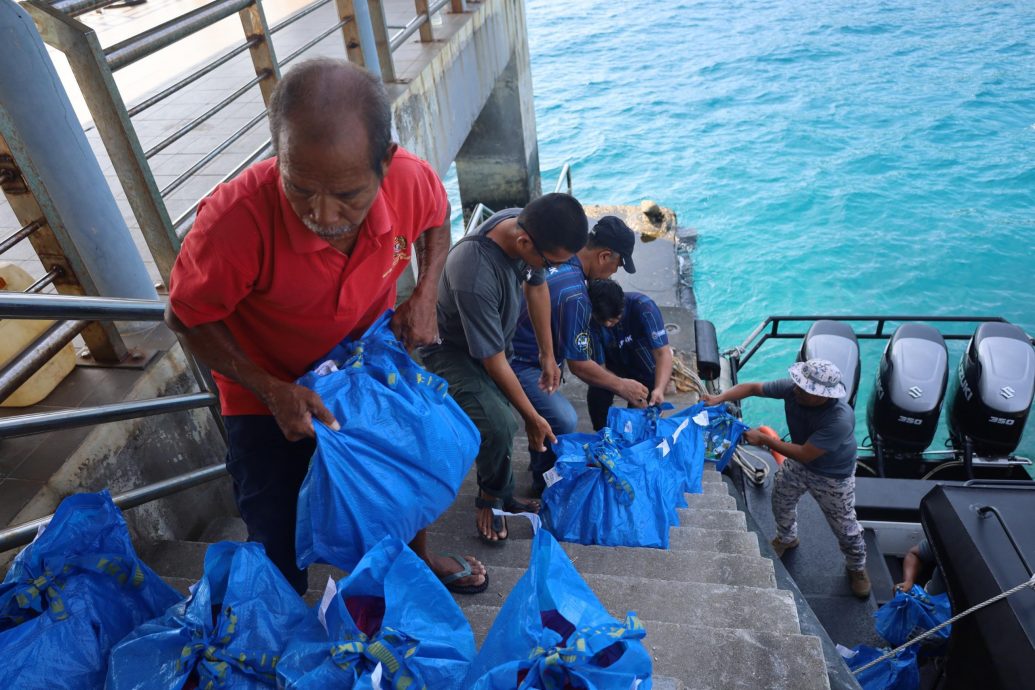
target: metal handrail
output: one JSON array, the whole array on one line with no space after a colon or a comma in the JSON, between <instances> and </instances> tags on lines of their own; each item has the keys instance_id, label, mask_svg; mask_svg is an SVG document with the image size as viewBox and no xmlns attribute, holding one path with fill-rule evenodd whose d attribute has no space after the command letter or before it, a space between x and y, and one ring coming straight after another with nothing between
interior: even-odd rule
<instances>
[{"instance_id":1,"label":"metal handrail","mask_svg":"<svg viewBox=\"0 0 1035 690\"><path fill-rule=\"evenodd\" d=\"M569 196L573 194L572 170L570 163L566 162L562 168L557 182L554 189L554 193L560 193L566 186L566 192Z\"/></svg>"},{"instance_id":2,"label":"metal handrail","mask_svg":"<svg viewBox=\"0 0 1035 690\"><path fill-rule=\"evenodd\" d=\"M986 505L977 509L978 516L987 517L988 513L994 515L1008 540L1025 569L1028 575L1031 576L1035 573L1018 544L1014 535L1007 525L1004 517L996 507L991 505Z\"/></svg>"},{"instance_id":3,"label":"metal handrail","mask_svg":"<svg viewBox=\"0 0 1035 690\"><path fill-rule=\"evenodd\" d=\"M244 52L260 43L262 39L254 37L211 61L201 68L159 92L151 96L127 110L130 117L134 116L178 91L200 79Z\"/></svg>"},{"instance_id":4,"label":"metal handrail","mask_svg":"<svg viewBox=\"0 0 1035 690\"><path fill-rule=\"evenodd\" d=\"M0 298L0 319L86 320L91 321L101 320L122 321L160 321L164 318L165 306L161 301L98 297L59 295L47 295L12 293L1 293Z\"/></svg>"},{"instance_id":5,"label":"metal handrail","mask_svg":"<svg viewBox=\"0 0 1035 690\"><path fill-rule=\"evenodd\" d=\"M333 33L352 21L351 17L341 20L332 26L325 30L284 58L278 62L281 67L289 63L314 46L325 39Z\"/></svg>"},{"instance_id":6,"label":"metal handrail","mask_svg":"<svg viewBox=\"0 0 1035 690\"><path fill-rule=\"evenodd\" d=\"M145 158L150 158L174 143L201 125L249 91L263 80L271 75L271 70L263 70L260 74L250 80L224 99L218 102L206 111L192 120L144 153Z\"/></svg>"},{"instance_id":7,"label":"metal handrail","mask_svg":"<svg viewBox=\"0 0 1035 690\"><path fill-rule=\"evenodd\" d=\"M178 237L182 240L189 230L188 222L193 220L202 201L210 195L216 188L234 177L257 160L270 156L273 152L272 141L269 137L262 145L255 150L243 161L236 167L228 173L185 212L172 223Z\"/></svg>"},{"instance_id":8,"label":"metal handrail","mask_svg":"<svg viewBox=\"0 0 1035 690\"><path fill-rule=\"evenodd\" d=\"M472 212L464 233L465 236L472 233L480 224L493 215L494 211L479 202Z\"/></svg>"},{"instance_id":9,"label":"metal handrail","mask_svg":"<svg viewBox=\"0 0 1035 690\"><path fill-rule=\"evenodd\" d=\"M276 24L269 27L269 31L270 35L274 34L330 3L333 0L318 0L318 1L298 11L282 20Z\"/></svg>"},{"instance_id":10,"label":"metal handrail","mask_svg":"<svg viewBox=\"0 0 1035 690\"><path fill-rule=\"evenodd\" d=\"M226 474L226 464L218 464L187 472L169 479L153 483L112 497L113 503L121 509L126 510L217 479ZM53 514L48 516L5 529L0 531L0 552L21 546L32 541L40 527L46 526L52 520Z\"/></svg>"},{"instance_id":11,"label":"metal handrail","mask_svg":"<svg viewBox=\"0 0 1035 690\"><path fill-rule=\"evenodd\" d=\"M210 3L116 44L104 50L106 62L113 73L215 23L233 15L252 5L256 0L216 0Z\"/></svg>"},{"instance_id":12,"label":"metal handrail","mask_svg":"<svg viewBox=\"0 0 1035 690\"><path fill-rule=\"evenodd\" d=\"M17 244L31 235L37 230L46 224L43 219L39 219L27 224L11 235L2 241L0 241L0 254L4 253Z\"/></svg>"},{"instance_id":13,"label":"metal handrail","mask_svg":"<svg viewBox=\"0 0 1035 690\"><path fill-rule=\"evenodd\" d=\"M159 192L162 197L167 196L181 186L196 172L208 164L217 156L245 135L250 130L266 118L267 111L265 109L254 117L197 162L181 174L168 185Z\"/></svg>"}]
</instances>

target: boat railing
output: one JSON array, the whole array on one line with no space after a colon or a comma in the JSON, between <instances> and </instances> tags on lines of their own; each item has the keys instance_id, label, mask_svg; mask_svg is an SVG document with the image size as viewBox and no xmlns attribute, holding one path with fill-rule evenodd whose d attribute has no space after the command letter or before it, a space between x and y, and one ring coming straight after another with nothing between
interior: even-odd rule
<instances>
[{"instance_id":1,"label":"boat railing","mask_svg":"<svg viewBox=\"0 0 1035 690\"><path fill-rule=\"evenodd\" d=\"M737 384L737 374L767 341L777 339L802 339L808 334L797 329L790 331L781 331L781 325L810 323L821 320L852 322L871 325L873 330L854 330L858 340L887 340L893 335L894 329L887 329L888 324L899 324L909 322L977 324L987 322L1006 322L1002 317L992 316L918 315L907 316L897 315L775 315L768 317L754 329L740 345L727 350L722 354L730 360L732 383ZM972 334L942 333L943 338L947 340L969 340Z\"/></svg>"},{"instance_id":2,"label":"boat railing","mask_svg":"<svg viewBox=\"0 0 1035 690\"><path fill-rule=\"evenodd\" d=\"M31 345L0 368L0 400L4 399L33 375L37 369L72 338L78 325L95 321L162 322L166 306L161 301L121 299L43 294L0 293L0 319L55 319L57 324L44 333ZM225 435L218 409L218 397L207 373L185 349L186 357L199 390L195 392L54 411L14 415L0 418L0 443L4 439L208 407L218 428ZM134 507L220 477L226 472L224 463L204 467L115 496L116 504L124 508ZM0 552L28 543L51 516L9 527L0 532Z\"/></svg>"},{"instance_id":3,"label":"boat railing","mask_svg":"<svg viewBox=\"0 0 1035 690\"><path fill-rule=\"evenodd\" d=\"M473 209L465 227L464 235L472 234L473 230L490 217L495 212L480 202ZM564 192L571 195L573 191L573 176L571 162L566 162L562 167L558 180L554 188L555 192Z\"/></svg>"}]
</instances>

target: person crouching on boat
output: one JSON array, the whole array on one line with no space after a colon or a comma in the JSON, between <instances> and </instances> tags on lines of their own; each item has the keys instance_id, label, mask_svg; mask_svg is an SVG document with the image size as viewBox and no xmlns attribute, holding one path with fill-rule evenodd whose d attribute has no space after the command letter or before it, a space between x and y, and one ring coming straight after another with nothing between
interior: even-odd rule
<instances>
[{"instance_id":1,"label":"person crouching on boat","mask_svg":"<svg viewBox=\"0 0 1035 690\"><path fill-rule=\"evenodd\" d=\"M648 389L647 405L661 405L672 374L673 356L663 318L659 308L649 296L636 292L625 292L617 282L607 279L590 281L588 291L592 309L594 346L593 353L597 361L618 377L638 381ZM598 431L607 424L608 411L615 399L615 393L609 389L597 386L589 386L587 394L587 404L593 429Z\"/></svg>"},{"instance_id":2,"label":"person crouching on boat","mask_svg":"<svg viewBox=\"0 0 1035 690\"><path fill-rule=\"evenodd\" d=\"M754 428L744 433L746 442L783 454L786 459L775 476L771 503L778 531L772 545L777 557L799 545L796 522L796 505L804 493L809 492L819 505L837 539L844 556L852 593L859 598L868 598L871 587L865 568L866 550L862 528L856 517L854 471L856 463L855 417L851 408L843 401L846 391L840 370L830 361L815 359L795 364L788 369L790 378L762 383L741 383L716 396L701 396L710 405L740 400L754 396L783 399L791 442L774 439Z\"/></svg>"}]
</instances>

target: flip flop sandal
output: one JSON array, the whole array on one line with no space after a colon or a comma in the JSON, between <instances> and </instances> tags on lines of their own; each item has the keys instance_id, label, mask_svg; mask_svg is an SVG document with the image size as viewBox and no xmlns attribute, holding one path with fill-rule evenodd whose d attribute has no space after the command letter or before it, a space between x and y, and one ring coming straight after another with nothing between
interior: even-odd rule
<instances>
[{"instance_id":1,"label":"flip flop sandal","mask_svg":"<svg viewBox=\"0 0 1035 690\"><path fill-rule=\"evenodd\" d=\"M494 546L501 546L509 534L507 522L505 517L494 514L492 519L491 526L492 531L497 534L497 539L493 540L488 538L478 529L478 537L483 543ZM504 505L502 499L484 499L479 496L475 498L476 508L502 509ZM499 537L500 532L505 532L507 536Z\"/></svg>"},{"instance_id":2,"label":"flip flop sandal","mask_svg":"<svg viewBox=\"0 0 1035 690\"><path fill-rule=\"evenodd\" d=\"M512 497L503 503L503 510L507 512L516 513L526 512L538 514L541 504L537 501L522 501Z\"/></svg>"},{"instance_id":3,"label":"flip flop sandal","mask_svg":"<svg viewBox=\"0 0 1035 690\"><path fill-rule=\"evenodd\" d=\"M457 584L457 581L469 576L472 574L471 568L469 563L464 557L451 553L443 553L439 555L455 560L462 567L461 571L444 576L438 577L444 586L451 592L459 594L477 594L483 592L488 588L489 582L489 574L486 572L482 583L475 585L463 585Z\"/></svg>"}]
</instances>

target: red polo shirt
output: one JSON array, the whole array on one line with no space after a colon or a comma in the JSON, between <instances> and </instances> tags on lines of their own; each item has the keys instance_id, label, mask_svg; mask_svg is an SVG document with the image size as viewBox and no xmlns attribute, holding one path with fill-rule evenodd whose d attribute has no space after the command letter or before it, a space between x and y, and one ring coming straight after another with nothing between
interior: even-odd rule
<instances>
[{"instance_id":1,"label":"red polo shirt","mask_svg":"<svg viewBox=\"0 0 1035 690\"><path fill-rule=\"evenodd\" d=\"M284 195L276 158L259 162L213 192L199 207L197 218L178 255L170 280L170 304L177 317L188 327L223 320L249 358L278 379L293 381L346 336L359 336L383 311L394 306L397 279L409 262L414 239L427 229L443 224L449 202L440 179L426 162L399 148L362 227L350 257L345 255L307 229L292 209ZM246 388L214 371L224 415L270 414L269 410Z\"/></svg>"}]
</instances>

